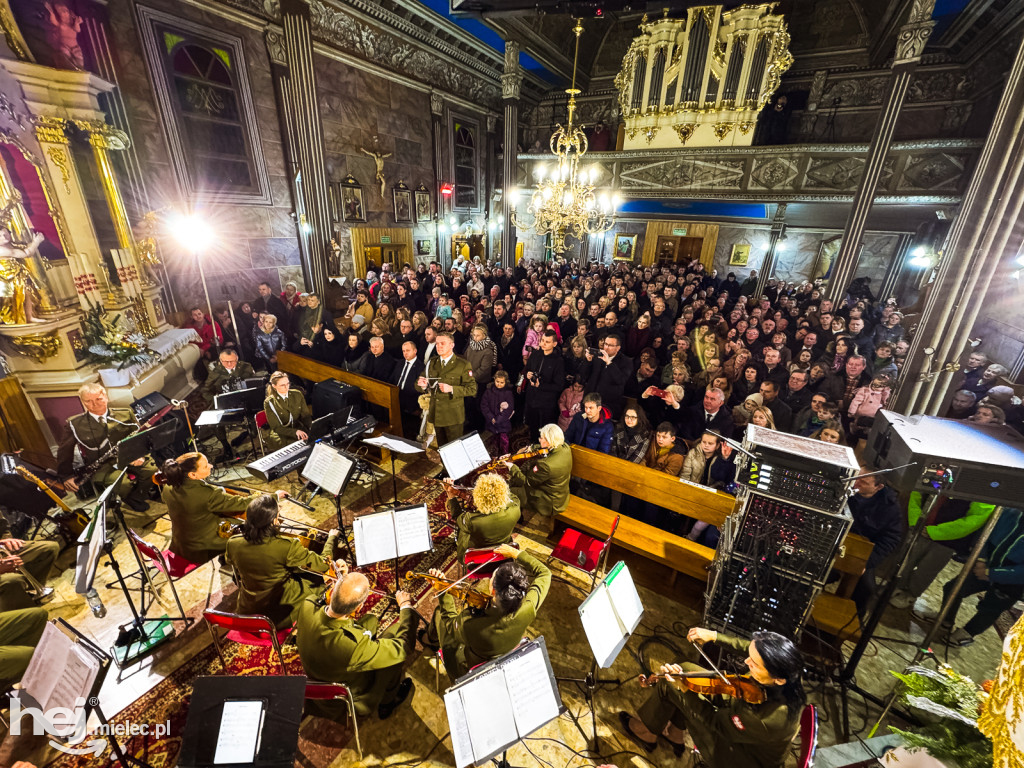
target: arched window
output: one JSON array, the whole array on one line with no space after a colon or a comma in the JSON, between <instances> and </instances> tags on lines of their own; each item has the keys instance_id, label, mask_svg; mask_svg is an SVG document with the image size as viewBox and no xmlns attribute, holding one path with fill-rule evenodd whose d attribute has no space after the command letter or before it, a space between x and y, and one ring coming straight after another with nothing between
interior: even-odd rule
<instances>
[{"instance_id":1,"label":"arched window","mask_svg":"<svg viewBox=\"0 0 1024 768\"><path fill-rule=\"evenodd\" d=\"M238 203L272 203L269 181L262 153L241 39L220 30L197 26L181 18L138 5L146 57L150 69L175 172L184 191L191 196Z\"/></svg>"}]
</instances>

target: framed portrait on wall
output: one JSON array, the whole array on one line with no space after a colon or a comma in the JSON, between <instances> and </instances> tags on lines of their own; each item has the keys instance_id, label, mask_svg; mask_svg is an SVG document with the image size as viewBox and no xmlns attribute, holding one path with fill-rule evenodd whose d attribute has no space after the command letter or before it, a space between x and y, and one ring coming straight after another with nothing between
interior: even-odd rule
<instances>
[{"instance_id":1,"label":"framed portrait on wall","mask_svg":"<svg viewBox=\"0 0 1024 768\"><path fill-rule=\"evenodd\" d=\"M745 267L748 263L751 246L750 244L733 244L728 266L738 266Z\"/></svg>"},{"instance_id":2,"label":"framed portrait on wall","mask_svg":"<svg viewBox=\"0 0 1024 768\"><path fill-rule=\"evenodd\" d=\"M830 278L833 264L841 246L842 239L841 235L837 235L822 241L819 247L811 273L810 278L812 282L818 279L826 279Z\"/></svg>"},{"instance_id":3,"label":"framed portrait on wall","mask_svg":"<svg viewBox=\"0 0 1024 768\"><path fill-rule=\"evenodd\" d=\"M398 184L393 190L394 216L396 223L412 223L413 204L412 191L400 180Z\"/></svg>"},{"instance_id":4,"label":"framed portrait on wall","mask_svg":"<svg viewBox=\"0 0 1024 768\"><path fill-rule=\"evenodd\" d=\"M415 207L415 219L416 223L422 223L431 221L433 217L431 194L424 185L420 184L415 191L414 195Z\"/></svg>"},{"instance_id":5,"label":"framed portrait on wall","mask_svg":"<svg viewBox=\"0 0 1024 768\"><path fill-rule=\"evenodd\" d=\"M617 234L615 237L614 260L619 261L632 261L634 260L637 235L625 235Z\"/></svg>"},{"instance_id":6,"label":"framed portrait on wall","mask_svg":"<svg viewBox=\"0 0 1024 768\"><path fill-rule=\"evenodd\" d=\"M336 196L341 215L341 220L347 222L365 222L366 218L363 197L363 188L353 176L349 175L344 181L336 185L337 192Z\"/></svg>"}]
</instances>

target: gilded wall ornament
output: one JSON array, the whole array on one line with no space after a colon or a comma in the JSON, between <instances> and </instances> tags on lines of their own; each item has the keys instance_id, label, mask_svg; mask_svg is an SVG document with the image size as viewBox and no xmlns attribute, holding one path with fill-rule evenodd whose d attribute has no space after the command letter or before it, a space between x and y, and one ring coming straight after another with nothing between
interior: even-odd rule
<instances>
[{"instance_id":1,"label":"gilded wall ornament","mask_svg":"<svg viewBox=\"0 0 1024 768\"><path fill-rule=\"evenodd\" d=\"M45 116L38 116L34 118L36 136L41 143L64 144L68 144L69 140L66 134L66 130L68 121L62 118Z\"/></svg>"},{"instance_id":2,"label":"gilded wall ornament","mask_svg":"<svg viewBox=\"0 0 1024 768\"><path fill-rule=\"evenodd\" d=\"M675 125L674 128L682 144L686 144L686 143L692 135L697 126L695 123L686 123L684 124Z\"/></svg>"},{"instance_id":3,"label":"gilded wall ornament","mask_svg":"<svg viewBox=\"0 0 1024 768\"><path fill-rule=\"evenodd\" d=\"M31 358L40 364L57 355L62 345L61 339L55 330L45 333L39 333L13 337L8 337L17 352L23 356Z\"/></svg>"},{"instance_id":4,"label":"gilded wall ornament","mask_svg":"<svg viewBox=\"0 0 1024 768\"><path fill-rule=\"evenodd\" d=\"M56 144L50 144L45 147L45 152L53 164L59 171L65 192L70 195L72 191L70 183L70 159L64 147Z\"/></svg>"},{"instance_id":5,"label":"gilded wall ornament","mask_svg":"<svg viewBox=\"0 0 1024 768\"><path fill-rule=\"evenodd\" d=\"M733 128L735 124L731 123L716 123L713 128L713 132L719 141L723 141Z\"/></svg>"}]
</instances>

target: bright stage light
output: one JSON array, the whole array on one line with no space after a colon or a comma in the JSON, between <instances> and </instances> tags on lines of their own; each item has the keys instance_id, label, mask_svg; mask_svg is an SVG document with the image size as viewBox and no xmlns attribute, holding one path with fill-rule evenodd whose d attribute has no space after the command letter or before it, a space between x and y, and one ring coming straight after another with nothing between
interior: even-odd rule
<instances>
[{"instance_id":1,"label":"bright stage light","mask_svg":"<svg viewBox=\"0 0 1024 768\"><path fill-rule=\"evenodd\" d=\"M204 218L197 214L189 214L175 213L168 217L167 224L170 234L182 247L192 252L202 252L209 248L215 241L215 234L212 228Z\"/></svg>"}]
</instances>

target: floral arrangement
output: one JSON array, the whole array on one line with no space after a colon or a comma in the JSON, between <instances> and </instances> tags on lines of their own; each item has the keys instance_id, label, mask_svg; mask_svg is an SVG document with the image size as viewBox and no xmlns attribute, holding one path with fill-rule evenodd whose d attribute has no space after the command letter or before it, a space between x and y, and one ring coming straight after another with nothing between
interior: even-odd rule
<instances>
[{"instance_id":1,"label":"floral arrangement","mask_svg":"<svg viewBox=\"0 0 1024 768\"><path fill-rule=\"evenodd\" d=\"M116 315L112 320L108 320L106 311L101 305L93 305L86 314L83 324L85 347L91 362L122 370L131 365L147 363L157 359L158 355L148 348L148 342L144 335L135 330L123 328L121 322L121 315Z\"/></svg>"},{"instance_id":2,"label":"floral arrangement","mask_svg":"<svg viewBox=\"0 0 1024 768\"><path fill-rule=\"evenodd\" d=\"M901 683L899 695L902 702L920 713L926 722L924 726L912 732L890 728L900 736L910 751L925 750L935 758L962 768L991 768L993 761L992 743L978 730L977 721L987 695L983 689L970 678L957 672L947 664L940 663L937 670L916 666L909 667L904 674L891 672Z\"/></svg>"}]
</instances>

